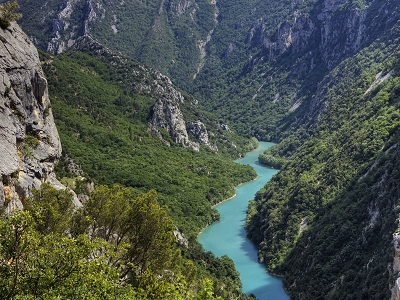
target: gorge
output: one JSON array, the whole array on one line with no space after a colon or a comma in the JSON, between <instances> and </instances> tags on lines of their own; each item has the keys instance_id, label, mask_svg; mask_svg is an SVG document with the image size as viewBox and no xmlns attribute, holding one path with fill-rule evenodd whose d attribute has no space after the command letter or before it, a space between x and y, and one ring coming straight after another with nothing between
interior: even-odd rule
<instances>
[{"instance_id":1,"label":"gorge","mask_svg":"<svg viewBox=\"0 0 400 300\"><path fill-rule=\"evenodd\" d=\"M122 264L111 265L101 256L103 272L93 266L83 269L104 275L102 288L117 287L118 293L148 299L250 299L240 289L239 275L230 259L216 257L202 249L195 239L201 229L219 219L219 212L212 206L233 195L235 186L255 178L256 174L250 167L232 162L254 148L255 139L277 143L261 156L261 161L281 169L256 195L249 207L246 225L247 234L259 249L258 257L270 272L283 277L283 285L292 299L399 299L398 245L400 194L399 162L400 122L400 7L397 0L146 0L140 1L80 0L18 0L23 18L18 21L27 36L14 23L0 30L1 63L0 136L0 203L5 212L24 208L19 219L0 218L0 235L7 246L12 221L28 224L26 233L34 243L25 249L58 250L43 242L63 239L82 253L82 245L96 253L106 253L87 241L87 233L96 228L90 210L101 194L132 212L138 204L144 215L119 214L117 224L131 224L136 233L123 226L110 228L107 217L109 203L104 207L103 226L113 234L99 237L106 246L125 228L130 236L122 235L124 259L130 258L128 271ZM165 268L158 268L156 255L145 261L135 256L134 237L142 237L134 219L150 225L151 216L145 208L152 206L159 217L168 214L163 227L167 233L159 238L166 242ZM13 286L12 274L24 274L20 294L34 291L34 282L40 282L37 288L56 283L29 267L21 273L11 247L0 248L2 280L1 294L14 295L4 291ZM65 186L71 187L76 210L80 212L71 223L55 218L61 225L42 229L38 209L53 211L56 217L66 195ZM34 200L43 206L35 190L43 184L43 197L52 205L40 208L28 205ZM60 285L80 281L70 273L68 279L58 282L56 291L68 293L72 290ZM92 274L83 273L82 287L91 286ZM110 190L129 199L128 203L113 197ZM65 228L49 236L49 228ZM55 192L47 188L47 182L60 190ZM65 233L75 231L77 235L73 239ZM39 47L40 63L33 45ZM52 267L39 259L43 268ZM84 265L85 256L76 260ZM179 238L173 243L172 232ZM116 205L118 213L125 210ZM38 258L27 254L24 258Z\"/></svg>"}]
</instances>

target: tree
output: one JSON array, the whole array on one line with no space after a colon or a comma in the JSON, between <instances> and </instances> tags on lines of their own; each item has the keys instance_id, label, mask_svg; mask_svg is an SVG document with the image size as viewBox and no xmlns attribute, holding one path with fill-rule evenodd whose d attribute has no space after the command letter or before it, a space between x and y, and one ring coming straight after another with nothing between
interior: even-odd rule
<instances>
[{"instance_id":1,"label":"tree","mask_svg":"<svg viewBox=\"0 0 400 300\"><path fill-rule=\"evenodd\" d=\"M10 1L3 4L0 4L0 26L2 29L6 29L10 26L10 22L16 21L22 18L22 14L20 13L16 13L15 11L19 9L19 5L16 0L12 1Z\"/></svg>"},{"instance_id":2,"label":"tree","mask_svg":"<svg viewBox=\"0 0 400 300\"><path fill-rule=\"evenodd\" d=\"M133 299L137 299L135 290L129 284L121 285L118 270L109 266L108 261L109 256L113 256L113 249L104 241L100 239L91 240L87 235L80 235L74 238L70 237L67 233L55 232L44 234L37 230L38 226L29 210L15 212L9 216L4 215L0 216L0 291L1 299Z\"/></svg>"},{"instance_id":3,"label":"tree","mask_svg":"<svg viewBox=\"0 0 400 300\"><path fill-rule=\"evenodd\" d=\"M35 221L36 226L38 231L43 234L58 233L66 233L70 228L74 207L72 201L72 193L67 190L57 190L46 184L42 184L40 190L33 190L33 196L29 199L25 206L30 212Z\"/></svg>"}]
</instances>

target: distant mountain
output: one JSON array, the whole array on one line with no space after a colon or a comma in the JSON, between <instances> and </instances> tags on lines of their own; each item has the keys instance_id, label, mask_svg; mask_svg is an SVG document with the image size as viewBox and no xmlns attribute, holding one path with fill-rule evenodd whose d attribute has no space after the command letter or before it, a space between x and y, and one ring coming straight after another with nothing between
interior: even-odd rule
<instances>
[{"instance_id":1,"label":"distant mountain","mask_svg":"<svg viewBox=\"0 0 400 300\"><path fill-rule=\"evenodd\" d=\"M60 53L71 47L79 37L89 35L103 44L159 70L165 74L173 76L174 80L182 84L191 80L202 66L203 62L202 53L207 41L207 37L215 26L217 10L214 1L200 0L122 1L86 0L66 0L37 1L19 0L21 10L24 16L20 22L27 33L40 48L53 53Z\"/></svg>"},{"instance_id":2,"label":"distant mountain","mask_svg":"<svg viewBox=\"0 0 400 300\"><path fill-rule=\"evenodd\" d=\"M193 93L199 98L208 110L214 110L219 116L228 120L234 120L239 131L249 136L253 135L261 139L280 140L284 131L290 131L306 118L313 98L324 86L323 78L342 62L391 32L398 20L398 4L392 1L348 1L344 0L268 1L219 0L217 4L219 11L218 23L207 48L207 59L204 67L194 83Z\"/></svg>"}]
</instances>

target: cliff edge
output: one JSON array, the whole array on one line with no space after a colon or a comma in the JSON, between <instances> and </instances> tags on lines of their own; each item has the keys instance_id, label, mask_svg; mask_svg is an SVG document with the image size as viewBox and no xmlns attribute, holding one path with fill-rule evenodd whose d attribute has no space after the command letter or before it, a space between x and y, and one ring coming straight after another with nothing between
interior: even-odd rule
<instances>
[{"instance_id":1,"label":"cliff edge","mask_svg":"<svg viewBox=\"0 0 400 300\"><path fill-rule=\"evenodd\" d=\"M9 211L22 207L25 199L30 196L32 188L39 188L42 183L46 182L59 189L66 188L58 182L53 171L55 163L61 155L61 145L58 133L53 118L48 92L47 81L42 70L37 50L26 35L16 23L12 23L8 29L0 29L0 173L1 177L0 186L0 207ZM75 206L80 204L75 198Z\"/></svg>"}]
</instances>

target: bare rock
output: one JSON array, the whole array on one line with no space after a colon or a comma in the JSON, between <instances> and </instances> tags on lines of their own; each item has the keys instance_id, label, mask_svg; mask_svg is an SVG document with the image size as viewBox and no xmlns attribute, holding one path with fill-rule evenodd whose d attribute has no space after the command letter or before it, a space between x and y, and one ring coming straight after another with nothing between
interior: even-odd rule
<instances>
[{"instance_id":1,"label":"bare rock","mask_svg":"<svg viewBox=\"0 0 400 300\"><path fill-rule=\"evenodd\" d=\"M179 144L185 147L191 148L197 151L199 150L199 145L189 140L188 134L184 117L177 102L170 98L160 97L153 107L153 111L152 118L150 125L150 130L156 134L159 138L164 140L161 133L159 129L162 129L167 131L175 143Z\"/></svg>"},{"instance_id":2,"label":"bare rock","mask_svg":"<svg viewBox=\"0 0 400 300\"><path fill-rule=\"evenodd\" d=\"M212 145L209 140L209 136L208 132L204 123L199 120L196 121L190 124L189 128L189 132L202 144L206 146L215 152L218 152L218 149L216 145Z\"/></svg>"},{"instance_id":3,"label":"bare rock","mask_svg":"<svg viewBox=\"0 0 400 300\"><path fill-rule=\"evenodd\" d=\"M13 22L7 30L0 29L0 93L3 97L0 97L0 174L2 178L0 189L0 202L9 210L22 208L22 201L31 194L32 188L39 188L41 184L54 175L53 171L55 163L61 155L61 145L59 137L54 121L48 94L47 81L43 73L36 48L17 24Z\"/></svg>"}]
</instances>

